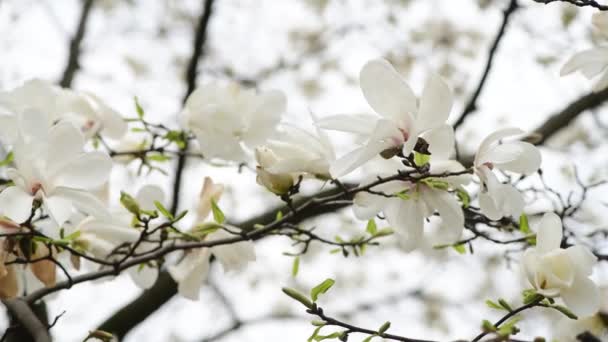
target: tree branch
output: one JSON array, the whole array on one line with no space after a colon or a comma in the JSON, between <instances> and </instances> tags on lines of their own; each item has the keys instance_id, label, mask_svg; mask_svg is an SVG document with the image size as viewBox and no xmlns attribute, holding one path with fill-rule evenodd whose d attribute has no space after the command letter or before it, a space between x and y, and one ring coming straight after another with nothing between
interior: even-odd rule
<instances>
[{"instance_id":1,"label":"tree branch","mask_svg":"<svg viewBox=\"0 0 608 342\"><path fill-rule=\"evenodd\" d=\"M492 68L494 59L501 41L505 34L507 26L512 15L519 6L516 0L511 0L507 8L503 12L503 18L500 26L488 53L486 65L481 78L472 96L469 100L460 116L453 126L455 130L462 124L467 116L477 110L477 101L485 85L488 76Z\"/></svg>"},{"instance_id":2,"label":"tree branch","mask_svg":"<svg viewBox=\"0 0 608 342\"><path fill-rule=\"evenodd\" d=\"M608 10L608 5L602 5L597 2L598 1L592 0L532 0L535 2L543 4L549 4L555 2L562 2L571 4L580 7L593 7L599 10L604 11Z\"/></svg>"},{"instance_id":3,"label":"tree branch","mask_svg":"<svg viewBox=\"0 0 608 342\"><path fill-rule=\"evenodd\" d=\"M37 316L25 300L18 298L12 299L5 299L1 301L6 307L12 319L11 321L19 324L19 326L24 328L35 342L51 342L51 338L47 327ZM17 339L23 341L24 336Z\"/></svg>"},{"instance_id":4,"label":"tree branch","mask_svg":"<svg viewBox=\"0 0 608 342\"><path fill-rule=\"evenodd\" d=\"M213 11L214 0L204 0L203 11L200 18L195 34L193 46L193 52L189 62L186 74L187 88L182 103L186 103L188 96L195 90L198 72L198 67L199 61L204 54L204 46L206 42L208 28ZM171 213L175 215L179 207L179 196L181 192L181 185L183 172L185 168L187 159L184 154L180 154L177 161L172 196ZM185 152L188 148L188 140L184 139L185 143L182 152Z\"/></svg>"},{"instance_id":5,"label":"tree branch","mask_svg":"<svg viewBox=\"0 0 608 342\"><path fill-rule=\"evenodd\" d=\"M94 0L83 0L81 14L76 32L70 42L68 60L61 79L58 84L61 86L67 88L71 87L72 82L76 72L80 68L79 62L80 52L81 52L80 48L86 31L86 27L91 9L92 9Z\"/></svg>"}]
</instances>

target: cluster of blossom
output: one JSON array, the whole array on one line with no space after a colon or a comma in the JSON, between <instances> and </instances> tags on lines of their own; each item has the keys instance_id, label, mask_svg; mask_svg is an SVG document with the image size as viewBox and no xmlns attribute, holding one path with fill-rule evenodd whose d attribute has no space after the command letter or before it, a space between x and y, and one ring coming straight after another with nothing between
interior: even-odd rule
<instances>
[{"instance_id":1,"label":"cluster of blossom","mask_svg":"<svg viewBox=\"0 0 608 342\"><path fill-rule=\"evenodd\" d=\"M285 195L302 179L337 180L377 158L390 159L396 165L387 173L373 173L372 180L406 172L419 174L420 178L403 180L398 177L357 193L353 201L354 216L365 221L381 213L408 250L416 249L424 237L425 222L438 219L448 243L458 243L466 223L460 196L469 184L479 183L478 200L480 212L492 221L506 217L519 218L524 209L524 197L511 183L501 181L505 172L530 176L540 168L541 156L536 146L517 139L525 133L515 128L500 129L483 139L469 170L452 158L455 141L453 128L447 122L453 103L453 93L438 74L429 77L419 98L388 61L379 59L368 62L359 75L363 95L376 114L364 115L337 115L318 119L313 116L314 129L307 130L280 121L286 106L285 96L280 91L258 92L233 84L210 83L199 88L188 97L182 113L183 125L196 136L200 150L206 158L243 161L253 154L257 162L257 182L277 195ZM137 242L143 232L130 226L130 216L126 211L112 212L91 191L107 182L112 165L110 157L102 152L84 152L85 138L99 133L116 138L124 134L124 125L115 112L93 96L58 88L40 81L32 81L17 89L0 95L0 103L6 112L0 118L10 129L3 138L14 154L14 167L6 171L13 183L0 193L0 213L6 218L2 226L5 231L33 229L32 220L38 207L51 217L43 232L47 236L58 239L78 231L77 239L84 251L100 257L108 256L119 244ZM561 250L561 220L553 214L547 214L540 222L536 248L527 249L522 263L530 283L546 297L561 296L576 314L587 315L597 310L597 287L589 278L595 258L586 248L578 246ZM197 298L199 289L207 274L211 253L221 262L225 270L240 269L255 258L252 241L184 251L167 270L179 284L179 292L189 298ZM206 178L196 213L195 228L203 223L223 191L223 187ZM355 134L358 147L338 159L325 130L335 130ZM26 268L13 264L0 270L1 296L10 297L19 293L16 273ZM142 189L135 199L143 210L155 211L155 202L162 202L162 190L150 186ZM28 269L49 287L55 282L55 263L32 263ZM150 287L156 279L158 269L144 265L130 272L139 286ZM3 255L5 261L23 252L13 253L20 246L5 246ZM203 237L208 240L221 239L230 234L221 229ZM154 247L140 242L137 249L143 252Z\"/></svg>"}]
</instances>

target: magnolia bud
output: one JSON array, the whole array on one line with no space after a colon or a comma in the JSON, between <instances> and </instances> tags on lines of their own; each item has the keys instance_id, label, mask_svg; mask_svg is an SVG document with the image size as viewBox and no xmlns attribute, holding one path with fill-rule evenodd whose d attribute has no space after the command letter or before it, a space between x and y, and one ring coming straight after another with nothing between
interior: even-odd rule
<instances>
[{"instance_id":1,"label":"magnolia bud","mask_svg":"<svg viewBox=\"0 0 608 342\"><path fill-rule=\"evenodd\" d=\"M278 195L282 195L288 192L293 185L294 181L292 176L288 174L273 174L263 169L263 168L259 166L256 168L257 174L257 183L265 187L270 191Z\"/></svg>"}]
</instances>

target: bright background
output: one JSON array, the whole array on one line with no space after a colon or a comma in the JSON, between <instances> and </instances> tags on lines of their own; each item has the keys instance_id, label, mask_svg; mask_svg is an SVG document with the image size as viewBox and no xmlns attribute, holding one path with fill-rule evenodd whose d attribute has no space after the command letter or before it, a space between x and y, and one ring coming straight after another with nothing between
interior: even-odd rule
<instances>
[{"instance_id":1,"label":"bright background","mask_svg":"<svg viewBox=\"0 0 608 342\"><path fill-rule=\"evenodd\" d=\"M321 115L370 111L358 88L357 73L367 60L381 56L390 59L418 93L429 70L436 70L448 80L458 97L450 121L454 122L478 81L507 1L471 0L217 0L211 21L205 55L200 62L198 84L217 79L235 79L254 83L260 89L282 89L289 97L288 111L283 120L305 126L310 124L308 111ZM500 317L484 305L485 299L503 297L516 302L525 283L521 279L517 262L520 252L505 254L510 249L477 242L474 255L459 255L452 250L438 251L429 248L406 254L399 249L392 237L360 258L329 254L330 247L315 245L302 260L298 277L291 278L292 258L281 254L293 250L285 238L270 238L257 243L258 261L241 274L226 275L214 264L210 277L245 325L216 341L305 341L313 329L303 311L279 292L285 286L307 289L330 276L338 283L321 302L326 312L373 329L390 319L392 333L438 340L470 338L478 333L481 320ZM81 66L72 88L93 92L128 117L135 116L133 97L137 95L149 118L175 127L185 88L184 72L191 54L194 29L202 8L202 1L184 0L98 0L93 8L82 47ZM497 127L514 126L530 131L590 89L592 84L579 75L559 78L559 68L574 53L602 41L591 34L590 16L595 11L556 4L545 6L529 0L519 0L522 7L515 14L497 54L493 70L479 100L479 108L457 132L458 144L471 154L481 139ZM0 0L0 89L10 89L33 77L58 81L66 63L69 40L76 27L82 3L74 0ZM585 179L605 179L607 166L606 141L608 118L604 109L582 116L543 148L543 168L554 186L566 193L572 190L572 165L576 165ZM113 280L79 285L48 300L51 319L65 310L52 332L57 341L81 341L88 332L141 292L126 276ZM176 297L132 331L126 341L200 341L232 325L229 311L212 287L201 288L201 301L193 302ZM197 161L188 163L182 200L183 210L192 207L205 175L230 186L221 206L232 220L244 219L280 202L255 184L255 174L246 168L240 175L234 167L213 167ZM338 214L305 223L306 228L316 224L326 237L353 235L363 230L366 223L354 220L349 208ZM132 193L150 181L170 189L171 178L158 174L136 179L133 167L117 166L113 174L112 194L124 189ZM555 334L557 315L538 310L526 313L521 337ZM589 228L606 228L605 199L601 189L593 194L582 212ZM339 156L348 150L349 138L334 134ZM599 266L594 277L602 285L608 285L605 263ZM284 314L293 318L271 319ZM0 331L8 325L3 318ZM356 342L364 337L351 336Z\"/></svg>"}]
</instances>

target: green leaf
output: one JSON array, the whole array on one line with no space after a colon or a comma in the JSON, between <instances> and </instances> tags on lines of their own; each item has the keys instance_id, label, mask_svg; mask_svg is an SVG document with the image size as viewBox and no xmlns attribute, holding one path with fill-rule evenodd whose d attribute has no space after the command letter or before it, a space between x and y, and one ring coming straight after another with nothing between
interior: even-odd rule
<instances>
[{"instance_id":1,"label":"green leaf","mask_svg":"<svg viewBox=\"0 0 608 342\"><path fill-rule=\"evenodd\" d=\"M313 332L312 334L307 341L308 342L312 342L318 335L323 326L318 326Z\"/></svg>"},{"instance_id":2,"label":"green leaf","mask_svg":"<svg viewBox=\"0 0 608 342\"><path fill-rule=\"evenodd\" d=\"M287 295L293 299L299 302L308 308L311 309L313 308L313 304L307 297L296 290L291 288L282 288L282 291Z\"/></svg>"},{"instance_id":3,"label":"green leaf","mask_svg":"<svg viewBox=\"0 0 608 342\"><path fill-rule=\"evenodd\" d=\"M140 104L137 96L135 96L134 99L135 106L137 114L140 119L143 119L144 115L145 114L143 109Z\"/></svg>"},{"instance_id":4,"label":"green leaf","mask_svg":"<svg viewBox=\"0 0 608 342\"><path fill-rule=\"evenodd\" d=\"M502 298L499 298L499 303L501 306L502 307L508 311L511 312L513 311L512 307L509 305L507 301Z\"/></svg>"},{"instance_id":5,"label":"green leaf","mask_svg":"<svg viewBox=\"0 0 608 342\"><path fill-rule=\"evenodd\" d=\"M197 233L203 235L207 235L217 231L218 230L222 228L222 226L217 224L218 223L212 223L208 222L210 223L204 223L200 225L197 225L193 230Z\"/></svg>"},{"instance_id":6,"label":"green leaf","mask_svg":"<svg viewBox=\"0 0 608 342\"><path fill-rule=\"evenodd\" d=\"M459 244L457 245L453 245L452 248L457 252L460 254L466 254L466 248L464 244Z\"/></svg>"},{"instance_id":7,"label":"green leaf","mask_svg":"<svg viewBox=\"0 0 608 342\"><path fill-rule=\"evenodd\" d=\"M317 301L319 295L322 294L326 293L335 283L334 279L329 278L324 281L318 285L313 288L310 293L312 301L315 302Z\"/></svg>"},{"instance_id":8,"label":"green leaf","mask_svg":"<svg viewBox=\"0 0 608 342\"><path fill-rule=\"evenodd\" d=\"M126 193L121 191L120 201L124 208L126 209L133 214L137 216L140 214L141 210L138 204L134 198L130 195Z\"/></svg>"},{"instance_id":9,"label":"green leaf","mask_svg":"<svg viewBox=\"0 0 608 342\"><path fill-rule=\"evenodd\" d=\"M432 178L427 178L422 180L422 182L433 188L441 190L448 190L450 184L443 180Z\"/></svg>"},{"instance_id":10,"label":"green leaf","mask_svg":"<svg viewBox=\"0 0 608 342\"><path fill-rule=\"evenodd\" d=\"M343 336L344 332L335 332L328 335L318 335L313 339L316 341L321 341L330 339L334 339L339 338Z\"/></svg>"},{"instance_id":11,"label":"green leaf","mask_svg":"<svg viewBox=\"0 0 608 342\"><path fill-rule=\"evenodd\" d=\"M0 167L9 165L13 161L14 157L13 151L10 151L6 156L4 159L5 160L0 161Z\"/></svg>"},{"instance_id":12,"label":"green leaf","mask_svg":"<svg viewBox=\"0 0 608 342\"><path fill-rule=\"evenodd\" d=\"M156 154L149 154L147 155L147 159L151 161L161 162L165 162L171 160L170 156L158 153L154 153Z\"/></svg>"},{"instance_id":13,"label":"green leaf","mask_svg":"<svg viewBox=\"0 0 608 342\"><path fill-rule=\"evenodd\" d=\"M321 327L326 325L326 323L327 322L318 320L315 320L311 321L311 323L313 326Z\"/></svg>"},{"instance_id":14,"label":"green leaf","mask_svg":"<svg viewBox=\"0 0 608 342\"><path fill-rule=\"evenodd\" d=\"M516 316L511 319L505 323L503 323L497 331L498 335L505 337L515 334L519 332L519 330L515 325L522 319L518 316Z\"/></svg>"},{"instance_id":15,"label":"green leaf","mask_svg":"<svg viewBox=\"0 0 608 342\"><path fill-rule=\"evenodd\" d=\"M163 216L171 220L173 219L173 215L158 201L154 201L154 204L155 206Z\"/></svg>"},{"instance_id":16,"label":"green leaf","mask_svg":"<svg viewBox=\"0 0 608 342\"><path fill-rule=\"evenodd\" d=\"M296 277L298 273L299 269L300 261L300 257L298 256L296 256L293 261L292 268L292 277Z\"/></svg>"},{"instance_id":17,"label":"green leaf","mask_svg":"<svg viewBox=\"0 0 608 342\"><path fill-rule=\"evenodd\" d=\"M278 210L280 211L277 211L275 219L275 221L279 221L283 218L283 214L282 211Z\"/></svg>"},{"instance_id":18,"label":"green leaf","mask_svg":"<svg viewBox=\"0 0 608 342\"><path fill-rule=\"evenodd\" d=\"M431 156L427 154L417 153L419 152L414 152L414 161L416 165L420 167L426 165L429 161Z\"/></svg>"},{"instance_id":19,"label":"green leaf","mask_svg":"<svg viewBox=\"0 0 608 342\"><path fill-rule=\"evenodd\" d=\"M374 219L370 219L367 224L366 231L371 235L375 235L377 232L377 226Z\"/></svg>"},{"instance_id":20,"label":"green leaf","mask_svg":"<svg viewBox=\"0 0 608 342\"><path fill-rule=\"evenodd\" d=\"M485 303L487 306L493 309L502 310L504 310L504 308L500 305L490 300L486 300Z\"/></svg>"},{"instance_id":21,"label":"green leaf","mask_svg":"<svg viewBox=\"0 0 608 342\"><path fill-rule=\"evenodd\" d=\"M544 296L540 294L536 293L537 292L533 289L527 289L522 292L523 296L523 304L527 305L538 300L540 300L545 297Z\"/></svg>"},{"instance_id":22,"label":"green leaf","mask_svg":"<svg viewBox=\"0 0 608 342\"><path fill-rule=\"evenodd\" d=\"M363 342L369 342L375 337L377 336L374 335L370 335L372 336L369 336L362 341Z\"/></svg>"},{"instance_id":23,"label":"green leaf","mask_svg":"<svg viewBox=\"0 0 608 342\"><path fill-rule=\"evenodd\" d=\"M74 232L65 237L65 240L71 241L76 239L81 236L81 232L82 231L78 230Z\"/></svg>"},{"instance_id":24,"label":"green leaf","mask_svg":"<svg viewBox=\"0 0 608 342\"><path fill-rule=\"evenodd\" d=\"M524 213L522 213L519 219L519 221L520 231L525 234L527 234L531 233L531 232L528 221L527 215Z\"/></svg>"},{"instance_id":25,"label":"green leaf","mask_svg":"<svg viewBox=\"0 0 608 342\"><path fill-rule=\"evenodd\" d=\"M386 321L378 330L378 334L381 335L387 331L390 327L391 326L391 322L390 321Z\"/></svg>"},{"instance_id":26,"label":"green leaf","mask_svg":"<svg viewBox=\"0 0 608 342\"><path fill-rule=\"evenodd\" d=\"M395 232L392 229L387 227L388 228L385 228L381 229L374 234L375 237L381 237L391 235Z\"/></svg>"},{"instance_id":27,"label":"green leaf","mask_svg":"<svg viewBox=\"0 0 608 342\"><path fill-rule=\"evenodd\" d=\"M457 188L459 189L456 189L456 193L464 208L468 208L470 204L470 196L467 191L461 188Z\"/></svg>"},{"instance_id":28,"label":"green leaf","mask_svg":"<svg viewBox=\"0 0 608 342\"><path fill-rule=\"evenodd\" d=\"M328 253L332 254L336 254L342 251L342 249L340 248L336 248L329 251L331 252Z\"/></svg>"},{"instance_id":29,"label":"green leaf","mask_svg":"<svg viewBox=\"0 0 608 342\"><path fill-rule=\"evenodd\" d=\"M566 307L559 305L554 305L552 307L566 316L571 319L576 320L578 319L578 316L576 315Z\"/></svg>"},{"instance_id":30,"label":"green leaf","mask_svg":"<svg viewBox=\"0 0 608 342\"><path fill-rule=\"evenodd\" d=\"M211 203L212 211L215 222L219 223L217 224L222 224L225 220L225 216L224 214L219 207L214 199L211 199Z\"/></svg>"},{"instance_id":31,"label":"green leaf","mask_svg":"<svg viewBox=\"0 0 608 342\"><path fill-rule=\"evenodd\" d=\"M398 192L394 194L394 195L403 200L409 200L411 198L409 194L408 196L407 190L403 190L403 191Z\"/></svg>"},{"instance_id":32,"label":"green leaf","mask_svg":"<svg viewBox=\"0 0 608 342\"><path fill-rule=\"evenodd\" d=\"M487 332L493 332L497 330L497 329L494 325L494 324L487 320L483 320L482 323L482 329Z\"/></svg>"},{"instance_id":33,"label":"green leaf","mask_svg":"<svg viewBox=\"0 0 608 342\"><path fill-rule=\"evenodd\" d=\"M178 216L173 219L174 223L175 222L179 221L187 215L188 211L189 210L185 210L181 212Z\"/></svg>"}]
</instances>

